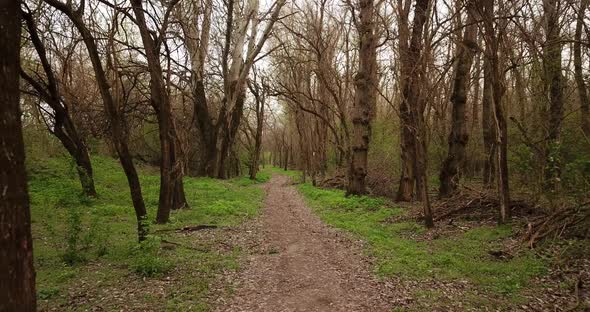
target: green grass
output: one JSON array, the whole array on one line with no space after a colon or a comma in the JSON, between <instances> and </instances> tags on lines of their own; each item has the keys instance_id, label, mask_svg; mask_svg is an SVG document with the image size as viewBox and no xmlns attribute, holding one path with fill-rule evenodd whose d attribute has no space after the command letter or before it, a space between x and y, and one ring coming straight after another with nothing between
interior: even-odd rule
<instances>
[{"instance_id":1,"label":"green grass","mask_svg":"<svg viewBox=\"0 0 590 312\"><path fill-rule=\"evenodd\" d=\"M186 225L209 224L221 226L232 226L256 215L261 207L263 191L254 184L269 180L269 174L261 173L256 181L240 178L224 181L207 178L184 178L185 190L190 209L172 212L170 222L165 225L152 224L158 204L159 180L157 169L139 166L141 185L150 222L149 227L152 234L147 242L138 245L134 213L126 179L118 162L112 158L95 156L92 159L98 198L87 198L82 193L73 163L66 157L50 158L28 164L29 186L31 204L35 262L37 273L37 289L41 307L55 307L64 305L73 310L84 310L97 302L97 298L106 297L105 304L107 309L116 309L122 307L134 307L139 309L148 303L151 309L162 310L178 310L190 306L198 311L207 309L205 302L211 277L224 269L236 268L239 251L235 250L221 252L213 247L214 241L198 240L194 236L178 234L168 230L182 227ZM109 299L114 288L135 293L133 300L121 302ZM148 285L159 283L167 278L175 280L175 284L166 284L164 293L153 293L159 289ZM96 301L83 303L73 308L71 302L75 296L90 296ZM177 243L165 248L163 240Z\"/></svg>"},{"instance_id":2,"label":"green grass","mask_svg":"<svg viewBox=\"0 0 590 312\"><path fill-rule=\"evenodd\" d=\"M388 223L384 221L390 217L404 213L402 209L393 207L384 199L363 196L345 197L343 191L320 189L307 184L299 184L299 189L315 212L328 224L350 231L370 244L369 253L377 259L376 273L382 276L398 276L404 278L418 280L466 280L486 291L518 301L518 293L527 283L531 277L543 273L547 264L531 253L525 253L510 260L502 261L489 256L488 251L498 248L502 239L512 234L511 226L474 228L456 236L427 241L415 241L406 234L420 234L426 231L422 225L412 222Z\"/></svg>"},{"instance_id":3,"label":"green grass","mask_svg":"<svg viewBox=\"0 0 590 312\"><path fill-rule=\"evenodd\" d=\"M268 167L265 169L261 171L266 172L269 174L273 174L272 173L285 175L290 177L295 182L300 182L302 179L302 173L301 171L293 170L284 170L284 168L272 166L273 167Z\"/></svg>"}]
</instances>

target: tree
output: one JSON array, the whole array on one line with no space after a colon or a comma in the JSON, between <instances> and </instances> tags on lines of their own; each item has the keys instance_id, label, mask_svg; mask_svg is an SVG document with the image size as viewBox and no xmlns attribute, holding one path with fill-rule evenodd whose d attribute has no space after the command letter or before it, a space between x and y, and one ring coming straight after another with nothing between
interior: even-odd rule
<instances>
[{"instance_id":1,"label":"tree","mask_svg":"<svg viewBox=\"0 0 590 312\"><path fill-rule=\"evenodd\" d=\"M286 0L278 0L272 4L268 16L267 24L260 34L258 30L260 20L257 16L259 3L255 0L248 0L242 13L234 20L237 9L234 0L228 0L227 5L227 16L224 43L222 50L221 62L223 81L223 97L221 105L216 115L208 100L205 96L204 85L201 85L202 79L201 69L203 61L199 57L203 58L202 53L192 53L196 50L206 51L207 41L201 40L200 44L191 49L192 74L196 76L192 81L195 94L194 100L195 104L196 124L204 144L203 163L209 176L221 178L226 178L236 175L234 168L238 167L235 149L236 136L239 129L243 114L247 78L253 65L256 61L277 20ZM202 29L203 38L208 35L209 26L205 22ZM247 47L245 55L243 47ZM208 13L204 13L207 19Z\"/></svg>"},{"instance_id":2,"label":"tree","mask_svg":"<svg viewBox=\"0 0 590 312\"><path fill-rule=\"evenodd\" d=\"M84 141L74 123L70 114L66 99L60 92L58 81L48 58L46 49L38 33L32 14L23 12L23 17L26 24L31 41L36 51L44 71L46 82L40 79L36 79L23 68L21 68L20 74L36 92L38 97L53 110L53 123L47 126L49 131L59 140L76 163L76 167L81 185L84 192L87 196L95 196L97 195L94 183L94 177L88 149ZM43 77L38 73L33 74L37 77Z\"/></svg>"},{"instance_id":3,"label":"tree","mask_svg":"<svg viewBox=\"0 0 590 312\"><path fill-rule=\"evenodd\" d=\"M20 46L21 22L20 1L0 0L0 72L0 190L0 247L0 311L36 311L35 272L33 265L33 250L31 232L31 222L25 165L25 156L20 109L19 73L20 69Z\"/></svg>"},{"instance_id":4,"label":"tree","mask_svg":"<svg viewBox=\"0 0 590 312\"><path fill-rule=\"evenodd\" d=\"M546 158L544 182L547 189L554 192L558 190L561 174L560 145L560 141L564 109L563 104L562 67L562 46L560 32L560 0L543 0L543 4L545 24L545 31L546 41L543 47L543 63L545 87L546 92L549 103L545 116L547 123L547 143L545 147L545 160Z\"/></svg>"},{"instance_id":5,"label":"tree","mask_svg":"<svg viewBox=\"0 0 590 312\"><path fill-rule=\"evenodd\" d=\"M112 89L103 66L95 37L86 24L84 20L84 8L85 2L83 1L77 9L74 9L71 2L63 3L58 0L46 0L44 1L61 12L69 18L80 33L90 58L99 90L111 128L110 130L111 138L128 181L132 200L136 216L139 241L145 240L147 233L147 214L138 175L130 152L124 125L123 118L119 109L119 104L115 100Z\"/></svg>"},{"instance_id":6,"label":"tree","mask_svg":"<svg viewBox=\"0 0 590 312\"><path fill-rule=\"evenodd\" d=\"M412 197L415 183L418 195L422 202L426 227L434 226L428 193L426 173L427 167L426 140L426 134L423 114L424 108L423 104L420 100L420 79L423 73L421 63L423 43L423 32L427 17L427 12L430 2L429 0L417 0L414 11L414 17L411 35L400 36L401 72L402 81L401 85L402 95L400 106L401 134L401 145L402 173L396 200L409 201Z\"/></svg>"},{"instance_id":7,"label":"tree","mask_svg":"<svg viewBox=\"0 0 590 312\"><path fill-rule=\"evenodd\" d=\"M160 149L161 153L160 174L160 190L159 205L156 220L157 223L164 223L168 222L171 209L187 205L184 195L184 189L182 185L182 177L178 157L175 128L172 113L170 99L166 88L159 56L160 46L165 34L171 10L178 1L173 1L168 5L163 24L159 31L160 35L154 38L146 22L142 0L132 0L131 3L136 19L136 23L139 28L146 55L150 77L151 104L156 112L159 126ZM181 194L175 197L175 191ZM175 199L179 200L180 202L175 203Z\"/></svg>"},{"instance_id":8,"label":"tree","mask_svg":"<svg viewBox=\"0 0 590 312\"><path fill-rule=\"evenodd\" d=\"M447 197L454 194L457 190L460 171L465 159L465 152L469 137L466 111L467 99L467 95L469 88L469 84L470 72L474 56L478 48L477 43L477 25L474 10L477 5L476 1L470 1L466 4L467 8L467 18L463 38L461 43L457 48L457 52L452 95L451 94L452 111L451 130L448 140L448 153L440 172L440 180L439 197Z\"/></svg>"},{"instance_id":9,"label":"tree","mask_svg":"<svg viewBox=\"0 0 590 312\"><path fill-rule=\"evenodd\" d=\"M494 132L496 136L494 141L495 157L495 165L497 169L497 178L498 192L500 199L499 214L498 223L506 223L510 217L510 200L507 151L508 141L508 137L507 124L502 101L505 93L505 72L501 66L500 51L500 46L505 30L505 22L499 22L495 23L494 0L484 0L479 8L480 15L483 22L484 35L486 46L484 54L488 62L489 86L493 103L493 122L495 126ZM500 0L497 5L503 9L503 4ZM486 92L484 83L484 98Z\"/></svg>"},{"instance_id":10,"label":"tree","mask_svg":"<svg viewBox=\"0 0 590 312\"><path fill-rule=\"evenodd\" d=\"M367 174L367 157L371 135L371 122L374 117L374 113L376 102L378 78L377 73L377 68L376 51L377 45L374 16L375 7L374 0L359 0L359 20L357 26L359 37L359 67L355 79L355 90L354 105L352 115L353 132L352 149L352 157L348 177L347 195L358 195L366 193L365 179Z\"/></svg>"},{"instance_id":11,"label":"tree","mask_svg":"<svg viewBox=\"0 0 590 312\"><path fill-rule=\"evenodd\" d=\"M265 120L265 112L266 100L268 92L268 86L265 82L265 77L260 77L260 84L256 80L256 71L254 71L255 75L253 80L248 80L248 86L251 92L254 96L255 108L254 110L256 123L256 127L254 131L250 131L254 133L254 145L251 152L249 173L249 177L251 180L255 180L259 167L262 144L263 131Z\"/></svg>"},{"instance_id":12,"label":"tree","mask_svg":"<svg viewBox=\"0 0 590 312\"><path fill-rule=\"evenodd\" d=\"M577 15L575 32L573 49L574 63L574 73L577 86L580 104L580 111L581 127L583 132L587 138L590 138L590 98L588 95L588 88L584 80L583 70L582 66L583 62L582 57L582 32L584 25L584 17L588 4L588 0L581 0L579 6Z\"/></svg>"},{"instance_id":13,"label":"tree","mask_svg":"<svg viewBox=\"0 0 590 312\"><path fill-rule=\"evenodd\" d=\"M417 0L415 3L413 24L410 32L408 20L411 1L402 6L400 0L398 7L400 11L400 38L399 43L400 63L400 75L401 101L399 107L401 128L400 135L401 175L396 200L401 201L409 201L413 198L414 188L419 182L417 173L413 171L420 165L415 165L418 160L416 154L418 141L417 136L421 130L418 124L423 117L423 104L420 98L421 71L423 39L424 26L427 20L427 11L430 4L430 0ZM421 171L425 170L425 168L417 168Z\"/></svg>"}]
</instances>

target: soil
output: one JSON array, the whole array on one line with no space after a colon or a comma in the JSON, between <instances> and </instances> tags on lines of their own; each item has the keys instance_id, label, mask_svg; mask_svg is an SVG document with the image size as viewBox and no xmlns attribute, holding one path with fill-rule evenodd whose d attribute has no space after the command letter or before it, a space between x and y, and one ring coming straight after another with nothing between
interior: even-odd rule
<instances>
[{"instance_id":1,"label":"soil","mask_svg":"<svg viewBox=\"0 0 590 312\"><path fill-rule=\"evenodd\" d=\"M245 240L257 240L259 244L249 243L250 247L255 247L246 260L243 270L237 272L235 277L229 274L225 277L235 289L233 296L226 303L224 299L219 299L217 311L391 311L395 304L396 299L391 296L396 292L389 288L393 286L379 280L371 271L371 262L363 253L362 243L341 232L326 225L305 205L302 197L291 184L288 177L276 175L263 186L267 194L262 215L246 231L251 237Z\"/></svg>"}]
</instances>

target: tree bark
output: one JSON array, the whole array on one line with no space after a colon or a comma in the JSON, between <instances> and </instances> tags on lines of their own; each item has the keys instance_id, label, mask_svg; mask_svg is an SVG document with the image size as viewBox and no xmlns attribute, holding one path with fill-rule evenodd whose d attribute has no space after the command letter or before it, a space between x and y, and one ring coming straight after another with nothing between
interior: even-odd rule
<instances>
[{"instance_id":1,"label":"tree bark","mask_svg":"<svg viewBox=\"0 0 590 312\"><path fill-rule=\"evenodd\" d=\"M173 124L174 128L175 138L174 137L176 146L175 151L178 159L175 165L175 169L174 169L177 174L174 187L173 203L172 210L185 209L189 209L190 207L186 198L183 179L187 170L186 157L186 153L182 147L182 143L179 137L175 124Z\"/></svg>"},{"instance_id":2,"label":"tree bark","mask_svg":"<svg viewBox=\"0 0 590 312\"><path fill-rule=\"evenodd\" d=\"M468 16L462 41L458 48L456 60L455 74L452 94L450 100L452 104L452 111L451 130L448 140L448 154L441 167L439 195L442 198L453 195L457 190L460 175L465 159L465 151L469 138L466 109L469 86L470 72L477 46L477 26L475 17L472 11L475 4L472 0L467 6Z\"/></svg>"},{"instance_id":3,"label":"tree bark","mask_svg":"<svg viewBox=\"0 0 590 312\"><path fill-rule=\"evenodd\" d=\"M173 202L172 209L175 210L181 209L185 209L189 208L188 202L186 198L184 187L183 179L180 175L175 181L173 195Z\"/></svg>"},{"instance_id":4,"label":"tree bark","mask_svg":"<svg viewBox=\"0 0 590 312\"><path fill-rule=\"evenodd\" d=\"M248 84L251 91L255 98L256 129L254 140L254 146L251 157L251 162L249 170L249 178L255 181L259 166L262 143L263 128L264 124L265 102L265 94L261 94L266 91L262 88L264 88L264 83L262 86L254 85L256 83L254 82Z\"/></svg>"},{"instance_id":5,"label":"tree bark","mask_svg":"<svg viewBox=\"0 0 590 312\"><path fill-rule=\"evenodd\" d=\"M500 42L502 39L499 31L494 26L495 15L494 14L494 0L483 0L482 11L482 16L486 39L486 45L485 56L489 63L490 84L494 111L493 115L495 127L495 156L497 171L497 177L498 191L500 202L498 224L506 223L510 218L510 199L508 173L507 152L507 125L504 113L502 101L505 91L504 83L505 77L504 71L501 67L499 52ZM501 0L498 7L502 7Z\"/></svg>"},{"instance_id":6,"label":"tree bark","mask_svg":"<svg viewBox=\"0 0 590 312\"><path fill-rule=\"evenodd\" d=\"M348 177L347 195L358 195L367 193L365 180L367 173L368 152L371 136L371 123L375 113L374 112L376 103L377 87L377 81L376 40L374 18L374 0L359 0L360 23L357 25L360 39L359 42L359 67L358 72L355 78L355 95L354 106L352 114L353 134L351 159Z\"/></svg>"},{"instance_id":7,"label":"tree bark","mask_svg":"<svg viewBox=\"0 0 590 312\"><path fill-rule=\"evenodd\" d=\"M496 132L496 128L494 120L494 103L492 87L492 76L490 60L486 57L484 60L484 81L482 103L482 121L484 154L485 156L483 171L483 184L487 187L491 187L495 180L495 167L496 169L494 158L496 148L495 144Z\"/></svg>"},{"instance_id":8,"label":"tree bark","mask_svg":"<svg viewBox=\"0 0 590 312\"><path fill-rule=\"evenodd\" d=\"M424 26L426 22L430 0L417 0L414 11L414 19L409 44L405 44L400 41L400 50L402 57L402 99L400 105L400 113L402 124L401 136L402 160L402 174L396 200L411 200L415 184L420 199L422 203L426 227L434 227L428 192L427 171L426 132L423 114L424 108L420 99L420 91L423 74L422 58Z\"/></svg>"},{"instance_id":9,"label":"tree bark","mask_svg":"<svg viewBox=\"0 0 590 312\"><path fill-rule=\"evenodd\" d=\"M191 91L193 96L194 116L195 125L199 132L200 136L201 148L200 167L197 173L200 176L207 176L214 177L217 171L216 162L218 156L216 147L217 137L217 129L210 115L204 80L204 69L207 52L209 44L210 26L212 10L212 1L208 0L202 3L198 2L180 2L179 4L183 10L179 19L183 34L182 39L186 46L191 66ZM202 15L202 21L200 29L198 22L200 15ZM233 17L230 13L229 18Z\"/></svg>"},{"instance_id":10,"label":"tree bark","mask_svg":"<svg viewBox=\"0 0 590 312\"><path fill-rule=\"evenodd\" d=\"M559 154L562 123L564 111L563 104L562 75L561 60L562 62L562 46L560 34L559 13L559 0L544 0L543 5L546 30L546 41L543 51L544 55L543 64L545 75L545 88L548 93L549 105L546 117L547 119L547 143L545 149L545 159L546 159L544 180L545 188L555 193L560 185L561 167L560 158Z\"/></svg>"},{"instance_id":11,"label":"tree bark","mask_svg":"<svg viewBox=\"0 0 590 312\"><path fill-rule=\"evenodd\" d=\"M35 272L33 264L33 247L31 233L31 222L25 166L25 155L21 120L20 105L19 76L20 64L21 22L20 1L0 0L0 68L0 190L0 257L0 311L21 311L32 312L36 310Z\"/></svg>"},{"instance_id":12,"label":"tree bark","mask_svg":"<svg viewBox=\"0 0 590 312\"><path fill-rule=\"evenodd\" d=\"M417 142L416 138L418 127L415 123L421 118L422 112L420 100L420 76L423 39L423 32L430 0L417 0L415 6L411 37L406 36L400 36L401 78L402 96L400 106L401 138L401 174L399 186L396 198L399 201L408 201L412 200L415 184L417 180L415 171L416 165L416 160ZM406 14L404 20L408 18Z\"/></svg>"},{"instance_id":13,"label":"tree bark","mask_svg":"<svg viewBox=\"0 0 590 312\"><path fill-rule=\"evenodd\" d=\"M580 104L580 118L582 130L586 138L590 138L590 98L588 95L588 88L584 80L582 64L582 50L581 46L582 38L582 32L584 25L584 17L588 4L588 0L581 0L578 10L573 49L574 59L574 73L577 86Z\"/></svg>"}]
</instances>

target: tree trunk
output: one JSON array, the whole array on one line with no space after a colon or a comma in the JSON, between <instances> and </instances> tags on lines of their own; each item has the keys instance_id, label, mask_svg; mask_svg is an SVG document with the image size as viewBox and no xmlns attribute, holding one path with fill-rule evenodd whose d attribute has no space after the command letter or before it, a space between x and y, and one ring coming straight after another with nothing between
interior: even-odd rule
<instances>
[{"instance_id":1,"label":"tree trunk","mask_svg":"<svg viewBox=\"0 0 590 312\"><path fill-rule=\"evenodd\" d=\"M175 183L174 187L173 204L172 209L175 210L182 209L186 209L190 208L185 193L183 180L185 173L187 169L186 160L186 152L183 151L180 139L179 139L176 127L173 123L174 128L176 148L175 148L177 159L176 165L174 171L176 175Z\"/></svg>"},{"instance_id":2,"label":"tree trunk","mask_svg":"<svg viewBox=\"0 0 590 312\"><path fill-rule=\"evenodd\" d=\"M373 0L360 0L359 4L360 22L358 26L359 38L359 67L358 72L355 78L355 103L352 114L353 134L351 162L348 177L347 195L358 195L366 193L365 179L367 174L367 163L368 151L371 135L371 123L374 116L374 112L376 103L377 87L377 72L376 49L375 27L373 18L375 9Z\"/></svg>"},{"instance_id":3,"label":"tree trunk","mask_svg":"<svg viewBox=\"0 0 590 312\"><path fill-rule=\"evenodd\" d=\"M132 159L131 153L129 152L127 142L122 143L118 141L118 146L116 147L119 158L129 184L132 201L134 206L136 215L138 232L138 240L143 241L146 237L148 232L147 219L147 214L144 203L139 178Z\"/></svg>"},{"instance_id":4,"label":"tree trunk","mask_svg":"<svg viewBox=\"0 0 590 312\"><path fill-rule=\"evenodd\" d=\"M549 103L549 108L547 112L547 144L545 148L545 159L546 159L544 183L546 188L552 192L557 192L561 174L560 151L560 142L562 123L564 111L563 106L562 73L561 63L562 59L562 45L560 36L559 11L558 13L559 0L544 0L543 5L546 23L546 42L544 46L544 53L543 64L545 75L545 88L548 93Z\"/></svg>"},{"instance_id":5,"label":"tree trunk","mask_svg":"<svg viewBox=\"0 0 590 312\"><path fill-rule=\"evenodd\" d=\"M184 186L182 175L175 179L174 191L173 200L173 204L172 209L175 210L181 209L185 209L189 208L189 206L185 195Z\"/></svg>"},{"instance_id":6,"label":"tree trunk","mask_svg":"<svg viewBox=\"0 0 590 312\"><path fill-rule=\"evenodd\" d=\"M0 311L21 311L32 312L36 310L35 272L33 264L33 247L31 233L31 222L25 166L25 156L20 109L19 73L20 65L21 22L20 1L2 0L0 4L0 68L0 190L0 255Z\"/></svg>"},{"instance_id":7,"label":"tree trunk","mask_svg":"<svg viewBox=\"0 0 590 312\"><path fill-rule=\"evenodd\" d=\"M197 80L194 84L193 89L195 116L195 121L197 128L200 132L202 145L202 150L201 163L202 167L200 175L205 175L211 177L215 177L218 171L217 164L218 155L217 146L217 128L213 123L210 116L204 86L204 82L201 80Z\"/></svg>"},{"instance_id":8,"label":"tree trunk","mask_svg":"<svg viewBox=\"0 0 590 312\"><path fill-rule=\"evenodd\" d=\"M481 79L480 78L482 74L481 53L477 53L475 57L474 64L473 96L472 97L471 120L471 133L478 127L480 120L479 110L480 100L480 93L481 87L480 83ZM480 39L478 45L481 46L481 41Z\"/></svg>"},{"instance_id":9,"label":"tree trunk","mask_svg":"<svg viewBox=\"0 0 590 312\"><path fill-rule=\"evenodd\" d=\"M584 18L586 9L588 4L588 0L581 0L577 18L575 33L573 52L574 56L574 73L577 86L580 104L580 117L582 130L586 138L590 138L590 99L588 95L587 87L584 78L582 64L582 51L581 47L582 37L582 30L584 26Z\"/></svg>"},{"instance_id":10,"label":"tree trunk","mask_svg":"<svg viewBox=\"0 0 590 312\"><path fill-rule=\"evenodd\" d=\"M290 146L286 145L285 150L285 155L284 159L285 157L284 167L284 171L287 171L288 170L289 158L289 147Z\"/></svg>"},{"instance_id":11,"label":"tree trunk","mask_svg":"<svg viewBox=\"0 0 590 312\"><path fill-rule=\"evenodd\" d=\"M23 19L25 20L31 40L38 55L47 79L46 83L37 81L30 76L22 69L20 71L22 77L35 89L38 94L54 111L54 120L53 129L48 129L52 134L56 136L76 163L80 182L85 195L94 197L97 195L94 183L93 172L87 147L83 141L72 121L67 107L64 102L63 97L58 90L57 80L47 56L46 50L38 34L32 15L29 13L23 13Z\"/></svg>"},{"instance_id":12,"label":"tree trunk","mask_svg":"<svg viewBox=\"0 0 590 312\"><path fill-rule=\"evenodd\" d=\"M228 165L230 155L234 152L236 138L240 125L243 114L245 95L245 85L238 89L231 88L232 92L237 92L235 104L232 110L231 110L229 119L225 121L220 128L221 135L219 143L221 147L218 156L217 166L218 166L217 178L224 179L230 178L234 175L231 173L231 169Z\"/></svg>"},{"instance_id":13,"label":"tree trunk","mask_svg":"<svg viewBox=\"0 0 590 312\"><path fill-rule=\"evenodd\" d=\"M500 200L499 215L498 223L502 224L508 222L510 218L510 199L508 175L507 150L507 125L504 113L502 102L505 91L505 74L501 66L499 50L501 38L494 27L495 14L494 16L494 0L483 0L483 20L487 45L486 46L485 55L489 62L489 67L491 91L494 105L494 118L496 139L495 137L497 175L498 191ZM503 8L501 0L497 6Z\"/></svg>"},{"instance_id":14,"label":"tree trunk","mask_svg":"<svg viewBox=\"0 0 590 312\"><path fill-rule=\"evenodd\" d=\"M249 83L250 89L255 98L256 127L256 131L254 141L254 146L251 157L251 162L249 170L249 178L255 181L259 167L261 152L264 121L265 105L265 99L266 95L261 93L266 91L259 88L264 88L264 85L260 87ZM263 165L264 167L264 160Z\"/></svg>"},{"instance_id":15,"label":"tree trunk","mask_svg":"<svg viewBox=\"0 0 590 312\"><path fill-rule=\"evenodd\" d=\"M173 123L171 106L169 97L166 90L159 57L159 46L154 40L148 28L146 23L142 0L132 0L131 2L144 47L150 75L150 80L151 102L156 112L159 126L159 132L161 156L160 171L160 183L159 204L156 218L156 222L160 224L167 223L169 219L170 211L174 208L175 190L183 193L183 188L176 185L182 183L177 162L176 143L175 145L176 133Z\"/></svg>"},{"instance_id":16,"label":"tree trunk","mask_svg":"<svg viewBox=\"0 0 590 312\"><path fill-rule=\"evenodd\" d=\"M416 181L416 175L415 168L417 145L416 137L417 125L413 124L419 120L417 115L422 114L420 100L420 87L419 75L423 41L423 31L430 0L418 0L415 6L411 37L407 33L409 29L405 29L403 38L400 33L401 75L402 79L401 83L402 95L400 106L401 138L401 175L396 200L401 201L410 201L413 196L414 188ZM404 18L406 28L407 28L407 14Z\"/></svg>"},{"instance_id":17,"label":"tree trunk","mask_svg":"<svg viewBox=\"0 0 590 312\"><path fill-rule=\"evenodd\" d=\"M427 12L430 4L430 0L417 0L414 12L414 19L409 44L400 41L400 50L402 57L401 69L402 75L402 100L400 104L400 113L402 124L401 136L402 152L402 174L396 200L411 200L415 182L419 197L422 202L426 227L434 226L428 193L427 172L426 132L423 114L424 107L420 96L421 83L424 73L422 72L424 68L421 64L422 60L423 40L423 32L427 17Z\"/></svg>"},{"instance_id":18,"label":"tree trunk","mask_svg":"<svg viewBox=\"0 0 590 312\"><path fill-rule=\"evenodd\" d=\"M457 189L460 176L460 172L463 166L465 158L465 151L469 137L466 112L467 96L469 88L470 71L477 45L477 25L475 22L475 17L471 11L475 9L472 8L473 2L471 2L468 8L468 16L462 43L458 47L458 51L456 59L455 75L452 94L450 99L452 104L452 117L451 130L448 140L449 147L447 156L442 165L440 176L440 181L439 196L442 198L453 195Z\"/></svg>"},{"instance_id":19,"label":"tree trunk","mask_svg":"<svg viewBox=\"0 0 590 312\"><path fill-rule=\"evenodd\" d=\"M492 86L493 80L491 67L491 63L487 55L484 59L484 79L482 105L482 121L484 154L485 156L483 170L483 184L487 187L491 187L495 180L495 167L496 169L494 158L496 147L495 143L496 137L496 127L494 119L494 103Z\"/></svg>"},{"instance_id":20,"label":"tree trunk","mask_svg":"<svg viewBox=\"0 0 590 312\"><path fill-rule=\"evenodd\" d=\"M108 82L101 60L97 45L92 33L85 25L80 14L72 9L72 7L57 0L46 0L44 1L66 15L70 19L81 35L88 52L93 68L98 87L111 127L111 137L114 145L127 178L130 189L131 196L137 220L138 240L142 241L146 238L147 232L147 223L146 225L147 214L141 190L139 179L128 148L127 136L125 132L123 120L111 93L111 87Z\"/></svg>"}]
</instances>

